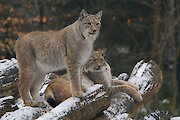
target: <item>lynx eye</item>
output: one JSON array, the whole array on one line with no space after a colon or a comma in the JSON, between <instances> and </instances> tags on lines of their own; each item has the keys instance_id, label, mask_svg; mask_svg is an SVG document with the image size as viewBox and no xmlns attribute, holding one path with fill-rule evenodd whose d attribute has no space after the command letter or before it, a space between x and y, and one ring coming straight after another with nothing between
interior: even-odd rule
<instances>
[{"instance_id":1,"label":"lynx eye","mask_svg":"<svg viewBox=\"0 0 180 120\"><path fill-rule=\"evenodd\" d=\"M102 62L104 59L101 59Z\"/></svg>"},{"instance_id":2,"label":"lynx eye","mask_svg":"<svg viewBox=\"0 0 180 120\"><path fill-rule=\"evenodd\" d=\"M99 25L99 23L95 24L98 25Z\"/></svg>"},{"instance_id":3,"label":"lynx eye","mask_svg":"<svg viewBox=\"0 0 180 120\"><path fill-rule=\"evenodd\" d=\"M95 61L96 61L96 59L92 59Z\"/></svg>"},{"instance_id":4,"label":"lynx eye","mask_svg":"<svg viewBox=\"0 0 180 120\"><path fill-rule=\"evenodd\" d=\"M86 24L91 25L90 21L89 23Z\"/></svg>"}]
</instances>

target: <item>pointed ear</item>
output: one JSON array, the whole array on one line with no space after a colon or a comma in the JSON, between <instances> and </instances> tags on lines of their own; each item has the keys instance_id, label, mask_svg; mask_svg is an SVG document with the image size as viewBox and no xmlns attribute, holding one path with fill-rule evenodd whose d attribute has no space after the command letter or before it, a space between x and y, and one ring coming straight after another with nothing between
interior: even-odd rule
<instances>
[{"instance_id":1,"label":"pointed ear","mask_svg":"<svg viewBox=\"0 0 180 120\"><path fill-rule=\"evenodd\" d=\"M100 51L103 57L104 56L105 58L105 54L107 49L105 48L101 49L98 49L98 51Z\"/></svg>"},{"instance_id":2,"label":"pointed ear","mask_svg":"<svg viewBox=\"0 0 180 120\"><path fill-rule=\"evenodd\" d=\"M102 18L103 11L98 12L96 15L95 15L97 19L99 19L101 22L101 16Z\"/></svg>"},{"instance_id":3,"label":"pointed ear","mask_svg":"<svg viewBox=\"0 0 180 120\"><path fill-rule=\"evenodd\" d=\"M80 19L86 18L88 15L88 13L83 9L80 13Z\"/></svg>"},{"instance_id":4,"label":"pointed ear","mask_svg":"<svg viewBox=\"0 0 180 120\"><path fill-rule=\"evenodd\" d=\"M102 54L105 58L105 54L107 49L105 48L103 49L102 50Z\"/></svg>"}]
</instances>

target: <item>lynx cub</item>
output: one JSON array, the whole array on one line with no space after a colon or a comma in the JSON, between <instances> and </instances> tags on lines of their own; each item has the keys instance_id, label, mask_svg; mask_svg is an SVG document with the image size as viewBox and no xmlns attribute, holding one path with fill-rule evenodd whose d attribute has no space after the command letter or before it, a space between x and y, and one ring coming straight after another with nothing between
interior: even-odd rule
<instances>
[{"instance_id":1,"label":"lynx cub","mask_svg":"<svg viewBox=\"0 0 180 120\"><path fill-rule=\"evenodd\" d=\"M68 79L70 79L70 85L72 96L82 96L83 92L81 88L81 84L80 74L82 65L84 65L89 58L91 53L94 42L98 36L101 25L101 21L102 11L95 15L89 14L84 10L82 10L79 19L72 24L59 31L43 32L38 31L29 33L22 36L16 41L15 50L18 61L19 67L20 78L19 89L20 94L26 106L39 106L44 107L45 105L38 92L40 86L43 81L46 74L50 72L60 70L66 68L68 69Z\"/></svg>"},{"instance_id":2,"label":"lynx cub","mask_svg":"<svg viewBox=\"0 0 180 120\"><path fill-rule=\"evenodd\" d=\"M106 90L107 90L107 93L111 96L117 93L118 92L124 92L128 94L134 98L138 102L142 100L142 99L141 95L137 92L138 87L136 85L120 80L112 80L111 77L111 71L110 67L106 61L104 59L104 50L99 50L97 51L93 51L91 56L89 60L85 65L83 68L83 71L81 75L82 79L82 85L83 91L85 91L90 87L97 83L99 84L103 84L104 85ZM71 97L70 86L70 82L68 79L68 77L66 73L65 75L61 76L50 81L49 85L48 86L45 91L45 98L52 107L54 107L56 106L64 100L70 97Z\"/></svg>"}]
</instances>

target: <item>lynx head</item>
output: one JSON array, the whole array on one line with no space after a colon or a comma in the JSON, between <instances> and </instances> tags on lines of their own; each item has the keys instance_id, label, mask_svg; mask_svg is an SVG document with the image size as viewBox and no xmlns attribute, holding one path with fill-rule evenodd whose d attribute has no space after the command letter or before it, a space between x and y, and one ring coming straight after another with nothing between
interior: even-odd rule
<instances>
[{"instance_id":1,"label":"lynx head","mask_svg":"<svg viewBox=\"0 0 180 120\"><path fill-rule=\"evenodd\" d=\"M95 15L89 14L84 10L82 10L80 14L79 21L80 21L79 24L80 22L79 26L81 34L85 37L84 38L88 39L92 39L94 40L98 37L100 28L101 27L101 23L100 20L101 22L102 11L99 12Z\"/></svg>"},{"instance_id":2,"label":"lynx head","mask_svg":"<svg viewBox=\"0 0 180 120\"><path fill-rule=\"evenodd\" d=\"M85 69L83 69L87 72L102 72L106 70L106 62L104 58L104 56L106 49L99 49L101 50L93 51L91 55L91 56L85 66Z\"/></svg>"}]
</instances>

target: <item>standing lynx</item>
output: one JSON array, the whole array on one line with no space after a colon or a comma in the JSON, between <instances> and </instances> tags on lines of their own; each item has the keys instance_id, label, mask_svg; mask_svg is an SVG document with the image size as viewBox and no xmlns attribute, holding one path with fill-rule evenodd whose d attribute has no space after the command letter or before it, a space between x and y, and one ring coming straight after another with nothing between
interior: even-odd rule
<instances>
[{"instance_id":1,"label":"standing lynx","mask_svg":"<svg viewBox=\"0 0 180 120\"><path fill-rule=\"evenodd\" d=\"M39 106L44 107L45 105L38 92L41 84L43 82L45 75L49 72L55 71L67 68L68 72L68 77L70 80L71 92L72 96L76 96L80 97L83 93L81 86L80 72L82 65L84 65L90 56L92 49L94 41L98 37L101 24L100 21L101 21L102 11L101 11L95 15L89 14L84 10L82 10L79 19L72 24L59 31L43 32L38 31L29 33L22 36L16 41L15 50L18 61L19 67L20 80L19 87L20 96L21 96L26 106Z\"/></svg>"}]
</instances>

